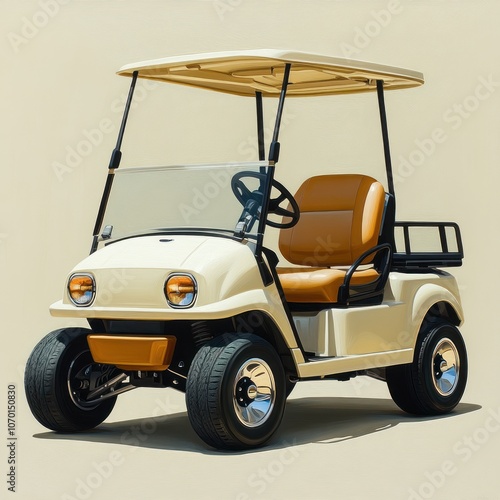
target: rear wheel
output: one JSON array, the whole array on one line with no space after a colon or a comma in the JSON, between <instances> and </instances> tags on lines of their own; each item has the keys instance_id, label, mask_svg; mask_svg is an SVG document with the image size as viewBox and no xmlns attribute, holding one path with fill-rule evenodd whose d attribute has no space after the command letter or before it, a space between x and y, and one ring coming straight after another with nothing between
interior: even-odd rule
<instances>
[{"instance_id":1,"label":"rear wheel","mask_svg":"<svg viewBox=\"0 0 500 500\"><path fill-rule=\"evenodd\" d=\"M114 387L107 384L122 372L112 366L94 363L87 342L87 336L92 331L84 328L67 328L51 332L37 344L28 360L25 373L25 387L27 399L32 413L41 424L54 431L71 432L89 429L98 425L108 417L116 403L116 396L106 396Z\"/></svg>"},{"instance_id":2,"label":"rear wheel","mask_svg":"<svg viewBox=\"0 0 500 500\"><path fill-rule=\"evenodd\" d=\"M450 412L459 402L465 390L468 368L466 348L462 337L458 329L450 323L443 322L439 323L424 323L419 334L415 350L414 361L410 364L388 367L386 371L387 384L394 402L403 410L410 413L420 415L435 415Z\"/></svg>"},{"instance_id":3,"label":"rear wheel","mask_svg":"<svg viewBox=\"0 0 500 500\"><path fill-rule=\"evenodd\" d=\"M195 356L188 375L186 393L186 400L190 422L197 434L209 445L221 449L243 449L259 446L266 442L278 428L283 415L286 397L284 370L280 359L271 345L260 337L249 334L241 335L227 334L216 338L204 345Z\"/></svg>"},{"instance_id":4,"label":"rear wheel","mask_svg":"<svg viewBox=\"0 0 500 500\"><path fill-rule=\"evenodd\" d=\"M285 384L286 392L286 397L288 397L292 392L296 386L297 385L297 381L293 380L291 380L290 376L287 375L286 378L286 386Z\"/></svg>"}]
</instances>

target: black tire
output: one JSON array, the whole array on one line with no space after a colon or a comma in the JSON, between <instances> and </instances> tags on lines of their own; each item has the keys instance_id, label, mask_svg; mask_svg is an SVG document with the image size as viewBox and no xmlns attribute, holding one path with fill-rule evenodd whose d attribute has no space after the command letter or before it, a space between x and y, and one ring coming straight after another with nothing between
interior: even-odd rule
<instances>
[{"instance_id":1,"label":"black tire","mask_svg":"<svg viewBox=\"0 0 500 500\"><path fill-rule=\"evenodd\" d=\"M402 410L415 415L437 415L451 412L459 402L464 392L467 380L468 366L466 349L464 341L458 329L448 322L432 323L425 322L420 330L415 349L414 361L410 364L388 367L386 371L386 377L389 390L394 401Z\"/></svg>"},{"instance_id":2,"label":"black tire","mask_svg":"<svg viewBox=\"0 0 500 500\"><path fill-rule=\"evenodd\" d=\"M292 392L296 386L298 382L290 380L290 376L286 376L285 381L285 389L287 399L288 397Z\"/></svg>"},{"instance_id":3,"label":"black tire","mask_svg":"<svg viewBox=\"0 0 500 500\"><path fill-rule=\"evenodd\" d=\"M280 359L273 347L266 340L251 334L224 334L205 344L197 353L192 363L188 374L186 392L186 402L191 425L200 438L210 446L220 449L247 449L262 445L270 438L280 425L285 407L286 395L284 370Z\"/></svg>"},{"instance_id":4,"label":"black tire","mask_svg":"<svg viewBox=\"0 0 500 500\"><path fill-rule=\"evenodd\" d=\"M92 330L81 328L66 328L51 332L39 342L32 352L28 360L25 372L25 390L29 406L34 416L41 424L49 429L60 432L72 432L90 429L98 425L108 417L116 403L116 396L91 404L85 401L85 395L89 390L84 378L93 376L92 381L99 380L103 382L116 374L117 370L112 366L95 364L92 359L87 342L87 336Z\"/></svg>"}]
</instances>

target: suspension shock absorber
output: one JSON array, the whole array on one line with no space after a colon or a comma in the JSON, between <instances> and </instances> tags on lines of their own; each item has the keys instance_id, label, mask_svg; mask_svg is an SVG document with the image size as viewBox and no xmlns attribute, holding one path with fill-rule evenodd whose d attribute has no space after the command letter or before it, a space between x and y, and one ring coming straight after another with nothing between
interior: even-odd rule
<instances>
[{"instance_id":1,"label":"suspension shock absorber","mask_svg":"<svg viewBox=\"0 0 500 500\"><path fill-rule=\"evenodd\" d=\"M198 349L205 343L213 338L212 332L207 321L202 320L200 321L196 321L191 324L192 337L197 349Z\"/></svg>"}]
</instances>

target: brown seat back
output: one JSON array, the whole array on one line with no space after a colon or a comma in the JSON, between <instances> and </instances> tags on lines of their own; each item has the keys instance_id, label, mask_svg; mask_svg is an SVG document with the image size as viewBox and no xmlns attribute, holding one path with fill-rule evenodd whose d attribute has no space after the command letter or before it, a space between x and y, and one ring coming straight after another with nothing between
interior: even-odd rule
<instances>
[{"instance_id":1,"label":"brown seat back","mask_svg":"<svg viewBox=\"0 0 500 500\"><path fill-rule=\"evenodd\" d=\"M354 174L315 176L305 181L294 196L300 208L300 220L293 228L281 230L279 240L279 248L284 257L293 264L319 267L346 266L350 265L364 252L378 244L385 199L384 186L369 176Z\"/></svg>"}]
</instances>

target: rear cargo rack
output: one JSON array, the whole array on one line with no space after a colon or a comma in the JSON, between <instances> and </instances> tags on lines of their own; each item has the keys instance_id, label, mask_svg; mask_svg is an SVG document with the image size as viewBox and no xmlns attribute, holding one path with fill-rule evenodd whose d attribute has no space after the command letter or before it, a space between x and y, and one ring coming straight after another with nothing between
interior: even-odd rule
<instances>
[{"instance_id":1,"label":"rear cargo rack","mask_svg":"<svg viewBox=\"0 0 500 500\"><path fill-rule=\"evenodd\" d=\"M396 221L395 226L395 234L396 250L393 256L392 267L396 269L446 267L461 267L464 255L460 229L457 223L449 222L420 222Z\"/></svg>"}]
</instances>

